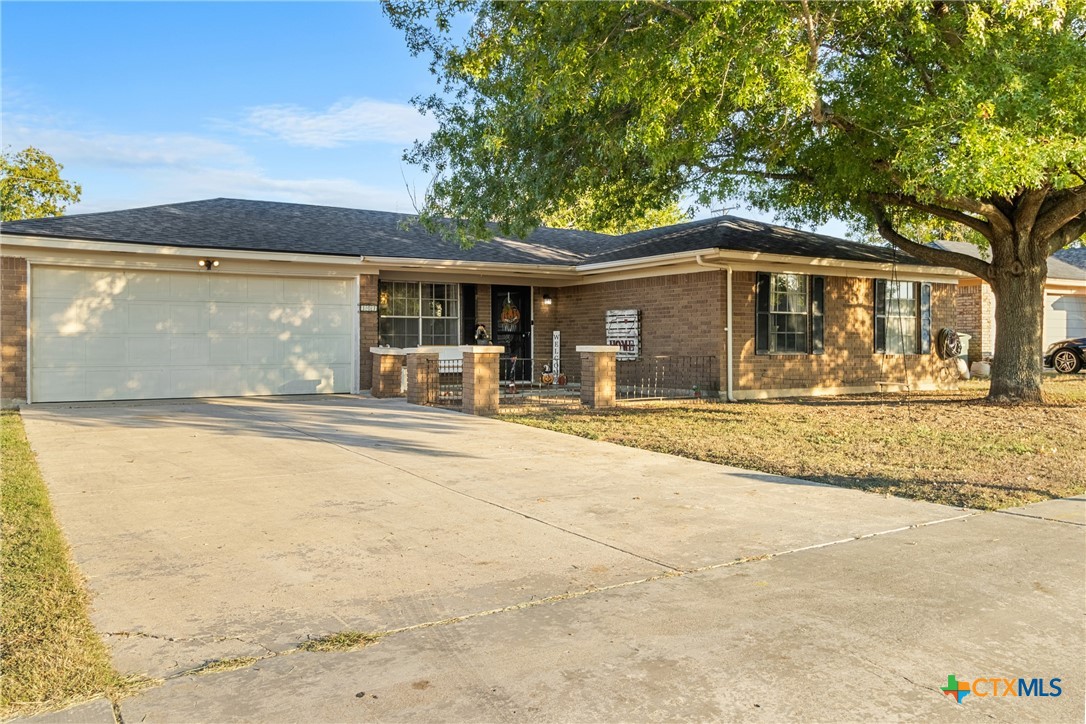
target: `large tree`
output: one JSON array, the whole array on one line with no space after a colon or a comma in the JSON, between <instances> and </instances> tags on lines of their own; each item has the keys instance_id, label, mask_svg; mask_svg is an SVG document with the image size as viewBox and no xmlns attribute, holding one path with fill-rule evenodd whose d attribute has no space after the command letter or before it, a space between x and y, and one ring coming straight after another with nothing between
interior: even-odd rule
<instances>
[{"instance_id":1,"label":"large tree","mask_svg":"<svg viewBox=\"0 0 1086 724\"><path fill-rule=\"evenodd\" d=\"M16 153L4 152L0 158L0 217L3 221L59 216L63 214L68 205L79 201L82 189L79 184L64 180L60 175L63 167L48 154L34 147L28 147Z\"/></svg>"},{"instance_id":2,"label":"large tree","mask_svg":"<svg viewBox=\"0 0 1086 724\"><path fill-rule=\"evenodd\" d=\"M605 207L600 207L591 197L584 197L571 204L562 204L554 211L543 215L540 220L545 227L587 230L606 234L619 235L677 224L690 220L689 215L684 212L677 203L672 203L662 208L641 210L634 214L628 210L618 219Z\"/></svg>"},{"instance_id":3,"label":"large tree","mask_svg":"<svg viewBox=\"0 0 1086 724\"><path fill-rule=\"evenodd\" d=\"M997 337L990 396L1001 400L1041 400L1041 322L1047 257L1084 234L1086 217L1086 0L1008 0L963 3L878 0L867 2L498 2L459 0L385 0L386 15L404 31L411 51L430 55L442 92L416 102L440 123L432 138L411 148L406 157L436 176L424 204L424 218L448 217L460 238L484 238L488 222L497 221L506 232L522 233L546 215L586 195L596 200L595 215L621 219L627 209L663 208L688 193L705 206L739 196L794 223L820 223L834 216L867 226L912 257L970 272L990 283L996 296ZM935 249L910 239L906 230L934 222L950 224L972 232L991 249L991 261Z\"/></svg>"}]
</instances>

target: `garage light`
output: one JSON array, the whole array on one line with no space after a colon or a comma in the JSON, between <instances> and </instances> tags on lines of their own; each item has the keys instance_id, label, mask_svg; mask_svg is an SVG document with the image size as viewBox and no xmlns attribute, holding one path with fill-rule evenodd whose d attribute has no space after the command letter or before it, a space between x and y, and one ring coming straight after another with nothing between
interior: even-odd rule
<instances>
[{"instance_id":1,"label":"garage light","mask_svg":"<svg viewBox=\"0 0 1086 724\"><path fill-rule=\"evenodd\" d=\"M210 259L202 259L198 261L198 266L206 270L211 270L214 268L219 266L219 261Z\"/></svg>"},{"instance_id":2,"label":"garage light","mask_svg":"<svg viewBox=\"0 0 1086 724\"><path fill-rule=\"evenodd\" d=\"M553 305L553 301L552 297L548 294L544 294L542 297L542 304L545 306L549 306Z\"/></svg>"}]
</instances>

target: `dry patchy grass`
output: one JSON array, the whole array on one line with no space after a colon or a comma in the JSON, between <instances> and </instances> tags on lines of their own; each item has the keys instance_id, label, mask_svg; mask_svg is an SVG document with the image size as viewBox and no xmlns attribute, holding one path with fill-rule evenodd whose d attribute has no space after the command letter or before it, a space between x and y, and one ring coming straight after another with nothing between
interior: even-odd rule
<instances>
[{"instance_id":1,"label":"dry patchy grass","mask_svg":"<svg viewBox=\"0 0 1086 724\"><path fill-rule=\"evenodd\" d=\"M707 403L644 407L625 407L609 411L556 410L503 416L508 420L605 441L712 462L864 490L965 507L995 509L1086 492L1086 375L1045 379L1046 406L1003 406L986 403L987 382L967 382L959 392L793 399L727 404Z\"/></svg>"},{"instance_id":2,"label":"dry patchy grass","mask_svg":"<svg viewBox=\"0 0 1086 724\"><path fill-rule=\"evenodd\" d=\"M119 693L129 684L114 671L106 648L90 622L87 611L88 597L80 575L70 559L67 545L54 519L48 495L17 412L0 414L0 447L2 451L2 489L0 493L3 541L1 552L3 606L0 615L0 639L3 649L2 686L0 690L0 715L28 714L109 693Z\"/></svg>"},{"instance_id":3,"label":"dry patchy grass","mask_svg":"<svg viewBox=\"0 0 1086 724\"><path fill-rule=\"evenodd\" d=\"M300 650L312 652L347 651L360 649L375 643L381 638L380 634L355 631L345 631L318 638L312 639L305 642L298 647Z\"/></svg>"}]
</instances>

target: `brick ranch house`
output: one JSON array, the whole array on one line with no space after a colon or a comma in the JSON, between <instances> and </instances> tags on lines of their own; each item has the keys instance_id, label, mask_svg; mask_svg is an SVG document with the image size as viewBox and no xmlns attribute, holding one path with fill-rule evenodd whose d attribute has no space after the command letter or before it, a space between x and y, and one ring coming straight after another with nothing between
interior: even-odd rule
<instances>
[{"instance_id":1,"label":"brick ranch house","mask_svg":"<svg viewBox=\"0 0 1086 724\"><path fill-rule=\"evenodd\" d=\"M1043 345L1046 349L1052 343L1072 338L1086 337L1086 248L1060 250L1048 259L1048 274L1045 285L1043 331ZM971 362L990 358L994 351L996 328L994 295L989 285L976 277L968 276L959 281L956 298L958 331L972 336L968 357ZM987 253L967 242L939 242L935 245L947 250L987 259Z\"/></svg>"},{"instance_id":2,"label":"brick ranch house","mask_svg":"<svg viewBox=\"0 0 1086 724\"><path fill-rule=\"evenodd\" d=\"M500 237L465 250L412 224L411 217L392 213L281 203L218 199L109 212L3 223L0 283L3 399L9 403L310 393L351 393L370 389L373 346L441 345L454 354L457 345L474 343L475 326L482 323L507 353L539 361L573 355L576 346L619 342L626 357L701 356L717 360L712 387L736 399L875 391L883 381L909 382L915 390L947 383L949 365L933 353L935 332L955 325L955 291L963 273L929 265L886 249L726 216L620 236L541 228L523 240ZM607 338L608 312L631 314L620 340Z\"/></svg>"}]
</instances>

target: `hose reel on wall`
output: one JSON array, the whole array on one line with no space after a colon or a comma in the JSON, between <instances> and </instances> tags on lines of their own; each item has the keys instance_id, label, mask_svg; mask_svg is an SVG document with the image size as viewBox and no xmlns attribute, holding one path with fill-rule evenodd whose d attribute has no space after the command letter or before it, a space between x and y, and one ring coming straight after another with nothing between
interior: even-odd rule
<instances>
[{"instance_id":1,"label":"hose reel on wall","mask_svg":"<svg viewBox=\"0 0 1086 724\"><path fill-rule=\"evenodd\" d=\"M944 327L939 330L936 337L936 353L940 359L947 360L956 358L962 353L962 342L957 332L950 328Z\"/></svg>"}]
</instances>

